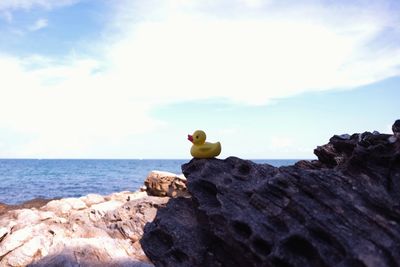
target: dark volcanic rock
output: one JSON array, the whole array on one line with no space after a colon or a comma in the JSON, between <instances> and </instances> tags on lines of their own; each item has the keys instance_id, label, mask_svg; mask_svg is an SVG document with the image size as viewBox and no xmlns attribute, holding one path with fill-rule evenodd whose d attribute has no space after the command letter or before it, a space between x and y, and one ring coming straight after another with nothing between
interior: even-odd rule
<instances>
[{"instance_id":1,"label":"dark volcanic rock","mask_svg":"<svg viewBox=\"0 0 400 267\"><path fill-rule=\"evenodd\" d=\"M392 126L392 130L394 135L398 137L400 137L400 120L396 120L394 124Z\"/></svg>"},{"instance_id":2,"label":"dark volcanic rock","mask_svg":"<svg viewBox=\"0 0 400 267\"><path fill-rule=\"evenodd\" d=\"M272 266L276 267L293 266L303 267L312 266L338 266L342 267L363 266L387 266L392 267L400 265L400 142L388 142L390 135L366 133L349 136L333 136L327 145L318 147L315 151L319 161L302 161L292 166L276 168L267 164L259 164L233 157L224 160L214 159L194 159L182 166L192 198L172 198L165 208L160 209L154 221L146 225L141 244L148 257L158 266Z\"/></svg>"}]
</instances>

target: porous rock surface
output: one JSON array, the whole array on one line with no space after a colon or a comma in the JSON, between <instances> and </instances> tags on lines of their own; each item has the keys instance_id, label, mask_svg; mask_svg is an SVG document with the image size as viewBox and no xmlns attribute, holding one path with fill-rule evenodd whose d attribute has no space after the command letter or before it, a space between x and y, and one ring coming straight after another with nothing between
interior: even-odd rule
<instances>
[{"instance_id":1,"label":"porous rock surface","mask_svg":"<svg viewBox=\"0 0 400 267\"><path fill-rule=\"evenodd\" d=\"M400 266L400 141L391 139L391 135L368 132L361 134L333 136L328 144L319 147L314 151L319 159L314 161L301 161L293 166L277 168L267 164L259 164L233 157L224 160L214 159L194 159L181 167L187 179L187 186L192 198L177 198L170 201L165 208L159 209L155 220L145 226L145 232L141 242L144 251L156 266L249 266L298 267L316 266L361 267Z\"/></svg>"},{"instance_id":2,"label":"porous rock surface","mask_svg":"<svg viewBox=\"0 0 400 267\"><path fill-rule=\"evenodd\" d=\"M68 198L41 202L44 206L39 208L36 200L34 205L21 205L26 208L11 210L0 216L0 266L96 266L133 266L138 267L153 266L142 251L139 241L143 233L143 228L146 223L153 220L156 214L157 208L164 206L169 201L168 197L157 197L149 196L144 192L120 192L105 196L92 194L79 198Z\"/></svg>"}]
</instances>

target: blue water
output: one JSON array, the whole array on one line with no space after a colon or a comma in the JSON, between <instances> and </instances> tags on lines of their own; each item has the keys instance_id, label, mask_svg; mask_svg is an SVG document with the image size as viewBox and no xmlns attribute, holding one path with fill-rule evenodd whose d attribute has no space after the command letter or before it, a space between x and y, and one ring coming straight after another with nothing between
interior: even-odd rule
<instances>
[{"instance_id":1,"label":"blue water","mask_svg":"<svg viewBox=\"0 0 400 267\"><path fill-rule=\"evenodd\" d=\"M181 165L189 161L187 160L46 160L24 159L0 159L0 203L13 204L17 204L35 198L78 197L91 193L95 193L104 195L121 191L134 191L141 187L148 173L153 170L160 170L181 174ZM277 167L281 166L294 164L297 160L253 160L258 163L268 163Z\"/></svg>"}]
</instances>

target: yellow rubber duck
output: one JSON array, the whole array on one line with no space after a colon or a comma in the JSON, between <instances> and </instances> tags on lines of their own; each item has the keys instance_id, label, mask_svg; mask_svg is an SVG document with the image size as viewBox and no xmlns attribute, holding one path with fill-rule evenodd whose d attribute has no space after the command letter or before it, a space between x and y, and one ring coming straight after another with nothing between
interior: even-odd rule
<instances>
[{"instance_id":1,"label":"yellow rubber duck","mask_svg":"<svg viewBox=\"0 0 400 267\"><path fill-rule=\"evenodd\" d=\"M212 158L218 156L221 152L221 146L220 142L214 143L205 142L206 138L206 135L204 131L200 130L196 130L193 134L194 135L188 135L188 140L192 142L193 144L190 151L192 156L195 158Z\"/></svg>"}]
</instances>

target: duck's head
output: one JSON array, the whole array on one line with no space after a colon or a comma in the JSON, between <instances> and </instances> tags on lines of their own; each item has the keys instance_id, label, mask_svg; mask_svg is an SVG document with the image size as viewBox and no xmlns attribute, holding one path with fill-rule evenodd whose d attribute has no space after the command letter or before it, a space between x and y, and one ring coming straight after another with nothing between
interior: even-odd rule
<instances>
[{"instance_id":1,"label":"duck's head","mask_svg":"<svg viewBox=\"0 0 400 267\"><path fill-rule=\"evenodd\" d=\"M206 139L206 135L204 131L200 130L196 130L193 134L194 135L188 135L188 140L192 142L193 144L198 145L204 144Z\"/></svg>"}]
</instances>

